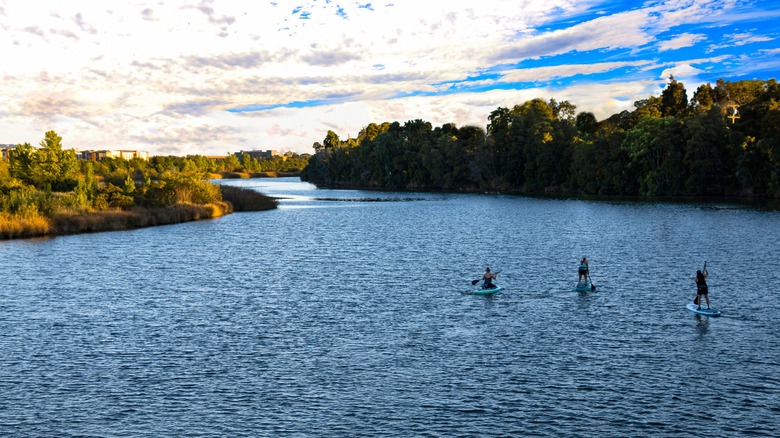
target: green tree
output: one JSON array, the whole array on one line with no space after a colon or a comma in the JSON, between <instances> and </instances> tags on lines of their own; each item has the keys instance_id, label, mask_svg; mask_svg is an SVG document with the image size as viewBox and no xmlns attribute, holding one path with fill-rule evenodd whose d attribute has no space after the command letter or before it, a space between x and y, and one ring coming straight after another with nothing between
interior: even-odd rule
<instances>
[{"instance_id":1,"label":"green tree","mask_svg":"<svg viewBox=\"0 0 780 438\"><path fill-rule=\"evenodd\" d=\"M709 83L699 86L695 92L691 101L692 110L696 113L706 112L712 107L715 102L715 95L714 91Z\"/></svg>"},{"instance_id":2,"label":"green tree","mask_svg":"<svg viewBox=\"0 0 780 438\"><path fill-rule=\"evenodd\" d=\"M580 134L588 136L591 136L595 134L597 130L599 125L597 120L594 114L590 112L580 112L576 117L575 125Z\"/></svg>"},{"instance_id":3,"label":"green tree","mask_svg":"<svg viewBox=\"0 0 780 438\"><path fill-rule=\"evenodd\" d=\"M32 185L33 183L31 170L35 151L29 143L18 144L14 150L9 151L9 169L10 175L28 184Z\"/></svg>"},{"instance_id":4,"label":"green tree","mask_svg":"<svg viewBox=\"0 0 780 438\"><path fill-rule=\"evenodd\" d=\"M79 166L74 150L63 150L61 142L62 138L53 131L47 131L41 143L41 149L37 151L33 154L30 170L33 183L38 189L49 188L59 191L71 191L76 185Z\"/></svg>"},{"instance_id":5,"label":"green tree","mask_svg":"<svg viewBox=\"0 0 780 438\"><path fill-rule=\"evenodd\" d=\"M638 178L640 193L644 196L673 195L678 194L681 186L680 180L683 174L680 124L672 117L657 118L649 117L643 117L637 126L627 132L622 146L627 152L631 160L630 167Z\"/></svg>"},{"instance_id":6,"label":"green tree","mask_svg":"<svg viewBox=\"0 0 780 438\"><path fill-rule=\"evenodd\" d=\"M692 195L726 195L734 186L733 170L734 166L729 154L730 134L721 113L720 107L716 105L705 112L701 112L687 120L685 132L685 161L687 168L685 186L685 193Z\"/></svg>"},{"instance_id":7,"label":"green tree","mask_svg":"<svg viewBox=\"0 0 780 438\"><path fill-rule=\"evenodd\" d=\"M681 118L685 116L688 108L688 101L686 89L682 83L675 80L673 76L670 75L670 81L662 92L661 99L661 117L669 117Z\"/></svg>"},{"instance_id":8,"label":"green tree","mask_svg":"<svg viewBox=\"0 0 780 438\"><path fill-rule=\"evenodd\" d=\"M335 149L341 146L341 141L336 133L329 129L323 142L323 147L326 151Z\"/></svg>"}]
</instances>

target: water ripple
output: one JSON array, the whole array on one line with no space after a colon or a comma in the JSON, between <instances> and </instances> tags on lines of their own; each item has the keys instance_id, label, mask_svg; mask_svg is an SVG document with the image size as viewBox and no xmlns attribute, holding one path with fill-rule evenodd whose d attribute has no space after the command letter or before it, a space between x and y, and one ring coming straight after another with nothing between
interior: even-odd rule
<instances>
[{"instance_id":1,"label":"water ripple","mask_svg":"<svg viewBox=\"0 0 780 438\"><path fill-rule=\"evenodd\" d=\"M776 325L780 307L767 292L780 286L780 271L773 255L780 237L777 213L686 205L569 201L478 195L442 195L317 191L305 184L286 179L236 181L283 198L280 210L234 214L217 220L130 231L0 243L0 256L7 274L0 299L0 436L500 436L775 435L779 428L780 350ZM683 307L694 295L692 275L706 259L710 268L712 299L726 314L717 320L693 315ZM491 297L470 296L471 283L487 266L494 267L505 290ZM591 259L596 293L573 292L577 260L585 254Z\"/></svg>"}]
</instances>

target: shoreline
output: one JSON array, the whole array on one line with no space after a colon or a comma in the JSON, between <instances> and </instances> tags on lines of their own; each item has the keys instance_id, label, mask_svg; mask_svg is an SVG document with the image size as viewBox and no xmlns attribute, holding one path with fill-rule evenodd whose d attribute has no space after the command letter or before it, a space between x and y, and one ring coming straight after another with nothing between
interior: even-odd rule
<instances>
[{"instance_id":1,"label":"shoreline","mask_svg":"<svg viewBox=\"0 0 780 438\"><path fill-rule=\"evenodd\" d=\"M48 216L39 213L19 214L0 213L0 240L12 240L111 231L120 231L218 218L236 212L263 211L277 208L278 203L276 199L255 191L232 187L220 186L222 200L204 204L181 203L165 207L148 207L134 206L126 210L117 209L98 211L76 210L63 210Z\"/></svg>"},{"instance_id":2,"label":"shoreline","mask_svg":"<svg viewBox=\"0 0 780 438\"><path fill-rule=\"evenodd\" d=\"M50 217L39 216L25 217L8 217L2 218L11 221L13 225L0 228L0 240L11 240L35 238L44 238L68 235L115 231L124 231L143 228L218 218L235 211L229 202L218 202L204 205L182 204L170 207L147 208L137 207L127 210L114 210L94 212L64 212L55 214Z\"/></svg>"},{"instance_id":3,"label":"shoreline","mask_svg":"<svg viewBox=\"0 0 780 438\"><path fill-rule=\"evenodd\" d=\"M226 172L214 173L210 175L212 180L227 179L239 179L262 178L296 177L300 177L301 172L282 172L271 171L267 172Z\"/></svg>"},{"instance_id":4,"label":"shoreline","mask_svg":"<svg viewBox=\"0 0 780 438\"><path fill-rule=\"evenodd\" d=\"M478 194L529 197L534 199L583 200L605 202L669 203L676 204L689 204L700 203L715 204L722 203L744 205L774 211L780 210L780 199L771 199L748 196L727 196L723 197L691 196L667 196L645 197L637 195L612 195L586 194L573 191L556 190L531 192L520 189L501 190L493 189L470 189L414 188L382 188L349 184L325 184L302 180L323 189L344 190L360 190L380 192L403 192L408 193L412 192L446 194Z\"/></svg>"}]
</instances>

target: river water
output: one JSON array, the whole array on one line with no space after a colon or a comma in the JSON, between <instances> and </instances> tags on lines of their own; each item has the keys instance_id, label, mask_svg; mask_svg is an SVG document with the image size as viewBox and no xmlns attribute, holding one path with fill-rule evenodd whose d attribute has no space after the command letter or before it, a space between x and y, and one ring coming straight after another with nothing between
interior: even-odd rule
<instances>
[{"instance_id":1,"label":"river water","mask_svg":"<svg viewBox=\"0 0 780 438\"><path fill-rule=\"evenodd\" d=\"M780 428L780 312L779 213L728 204L680 204L537 199L505 196L319 190L295 178L225 181L284 198L276 211L234 214L214 220L128 231L0 242L0 436L628 436L777 435ZM693 275L707 261L712 306L723 311L721 318L698 317L684 308L695 294ZM490 265L504 290L490 297L470 295L471 284ZM596 292L574 292L578 259L588 255Z\"/></svg>"}]
</instances>

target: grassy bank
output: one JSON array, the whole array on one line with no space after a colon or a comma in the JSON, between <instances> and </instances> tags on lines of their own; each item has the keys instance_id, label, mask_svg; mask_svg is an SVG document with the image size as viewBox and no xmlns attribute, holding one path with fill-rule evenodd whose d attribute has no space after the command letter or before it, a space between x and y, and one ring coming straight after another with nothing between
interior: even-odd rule
<instances>
[{"instance_id":1,"label":"grassy bank","mask_svg":"<svg viewBox=\"0 0 780 438\"><path fill-rule=\"evenodd\" d=\"M181 203L166 207L142 207L136 206L126 209L93 210L89 209L60 208L47 216L34 209L29 209L24 213L14 213L0 212L0 239L12 239L134 229L153 226L174 224L198 220L216 218L237 211L262 211L276 208L278 203L275 199L250 189L228 186L219 186L222 200L205 204Z\"/></svg>"},{"instance_id":2,"label":"grassy bank","mask_svg":"<svg viewBox=\"0 0 780 438\"><path fill-rule=\"evenodd\" d=\"M236 179L259 178L295 177L300 176L300 172L267 171L263 172L228 172L214 173L210 174L212 179Z\"/></svg>"},{"instance_id":3,"label":"grassy bank","mask_svg":"<svg viewBox=\"0 0 780 438\"><path fill-rule=\"evenodd\" d=\"M0 239L10 239L73 234L95 232L125 230L152 226L173 224L198 220L217 218L233 211L232 204L225 202L217 202L206 205L180 204L171 207L151 208L134 207L126 210L88 211L60 211L49 217L38 214L32 214L24 216L1 213L0 218Z\"/></svg>"}]
</instances>

